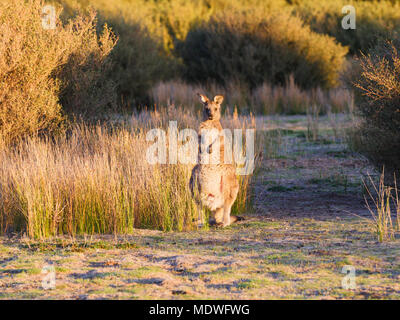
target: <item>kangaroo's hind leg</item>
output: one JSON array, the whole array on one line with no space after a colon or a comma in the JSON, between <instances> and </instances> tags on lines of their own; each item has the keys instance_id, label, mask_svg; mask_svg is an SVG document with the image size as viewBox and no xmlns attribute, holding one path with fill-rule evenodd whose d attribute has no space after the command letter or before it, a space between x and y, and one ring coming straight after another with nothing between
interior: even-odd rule
<instances>
[{"instance_id":1,"label":"kangaroo's hind leg","mask_svg":"<svg viewBox=\"0 0 400 320\"><path fill-rule=\"evenodd\" d=\"M233 221L230 220L232 220L230 215L232 204L233 206L233 202L229 202L225 204L223 210L223 227L229 226Z\"/></svg>"},{"instance_id":2,"label":"kangaroo's hind leg","mask_svg":"<svg viewBox=\"0 0 400 320\"><path fill-rule=\"evenodd\" d=\"M223 206L224 211L223 218L223 225L224 227L229 225L234 222L241 220L243 220L243 218L235 216L231 216L231 210L232 206L236 199L238 193L239 187L238 185L235 185L232 189L229 196L225 199L224 208Z\"/></svg>"}]
</instances>

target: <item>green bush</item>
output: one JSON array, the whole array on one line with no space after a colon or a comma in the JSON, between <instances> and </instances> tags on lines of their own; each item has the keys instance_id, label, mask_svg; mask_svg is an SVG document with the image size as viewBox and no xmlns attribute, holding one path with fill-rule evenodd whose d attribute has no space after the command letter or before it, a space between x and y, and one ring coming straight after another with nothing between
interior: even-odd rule
<instances>
[{"instance_id":1,"label":"green bush","mask_svg":"<svg viewBox=\"0 0 400 320\"><path fill-rule=\"evenodd\" d=\"M329 0L321 0L317 1L311 0L303 0L295 3L292 10L297 14L316 32L329 35L334 37L343 45L349 46L351 54L359 54L360 50L364 52L375 46L378 40L383 37L390 38L393 33L400 31L400 6L398 2L383 0L378 1L374 0L370 1L357 1L339 0L335 1ZM346 30L342 28L341 22L345 14L342 13L342 8L350 3L356 10L356 30L350 29Z\"/></svg>"},{"instance_id":2,"label":"green bush","mask_svg":"<svg viewBox=\"0 0 400 320\"><path fill-rule=\"evenodd\" d=\"M120 104L124 106L143 104L148 102L147 95L150 88L157 82L176 74L178 66L177 62L163 47L161 24L158 20L159 16L153 3L141 0L112 2L105 0L86 1L82 0L75 1L67 0L58 0L63 9L63 19L67 20L81 12L85 12L89 10L96 10L99 21L98 25L107 24L118 37L118 42L110 55L113 62L113 67L106 75L116 83L118 96ZM149 27L160 26L156 30Z\"/></svg>"},{"instance_id":3,"label":"green bush","mask_svg":"<svg viewBox=\"0 0 400 320\"><path fill-rule=\"evenodd\" d=\"M114 19L107 19L107 20L115 33L118 35L120 40L111 54L114 63L114 67L109 77L117 83L119 96L125 101L136 106L136 105L146 103L148 90L159 80L166 78L171 71L175 67L173 61L161 52L156 42L152 40L145 30L140 25L130 22L128 22L122 18Z\"/></svg>"},{"instance_id":4,"label":"green bush","mask_svg":"<svg viewBox=\"0 0 400 320\"><path fill-rule=\"evenodd\" d=\"M273 11L268 13L249 9L245 11L229 10L213 16L207 23L203 23L195 27L189 32L185 41L178 44L176 52L183 60L186 67L185 77L190 81L199 82L213 81L223 85L230 81L248 84L251 89L265 82L283 85L292 73L296 83L305 88L318 86L327 87L337 86L338 74L343 65L347 49L338 44L331 37L314 33L297 18L283 12Z\"/></svg>"},{"instance_id":5,"label":"green bush","mask_svg":"<svg viewBox=\"0 0 400 320\"><path fill-rule=\"evenodd\" d=\"M400 169L400 57L399 53L400 47L400 39L389 42L379 42L377 46L367 56L363 55L359 60L361 69L360 77L354 84L356 91L357 107L362 119L362 123L353 136L353 140L356 149L367 156L380 170L385 166L386 171L392 172Z\"/></svg>"}]
</instances>

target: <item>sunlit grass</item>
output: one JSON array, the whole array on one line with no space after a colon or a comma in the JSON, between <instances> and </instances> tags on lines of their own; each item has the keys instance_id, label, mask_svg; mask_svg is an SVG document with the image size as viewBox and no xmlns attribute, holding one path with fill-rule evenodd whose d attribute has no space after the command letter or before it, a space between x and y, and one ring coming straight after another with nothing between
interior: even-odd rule
<instances>
[{"instance_id":1,"label":"sunlit grass","mask_svg":"<svg viewBox=\"0 0 400 320\"><path fill-rule=\"evenodd\" d=\"M188 184L193 165L175 164L148 164L146 157L146 149L150 143L146 141L146 131L152 127L162 127L169 122L165 119L177 120L180 126L192 125L195 130L196 116L178 109L168 115L165 110L160 112L145 112L119 124L111 125L76 123L66 136L59 136L53 139L34 137L29 138L13 147L4 147L0 152L0 227L2 232L13 230L26 232L29 237L41 239L61 234L77 235L82 234L107 233L120 234L133 232L134 228L149 228L167 231L174 230L190 230L195 228L193 221L197 214L197 208L189 189ZM241 213L248 209L251 176L240 177L240 191L233 213ZM224 120L232 126L246 126L245 120L238 118ZM153 120L145 122L139 120L145 118Z\"/></svg>"},{"instance_id":2,"label":"sunlit grass","mask_svg":"<svg viewBox=\"0 0 400 320\"><path fill-rule=\"evenodd\" d=\"M365 198L366 205L373 218L376 235L379 242L394 240L396 234L400 233L400 209L399 192L396 181L396 177L394 177L394 186L386 186L385 183L384 170L380 177L378 186L370 176L368 176L371 187L369 188L365 182L364 183L365 189L370 199L373 203L372 209L368 201Z\"/></svg>"}]
</instances>

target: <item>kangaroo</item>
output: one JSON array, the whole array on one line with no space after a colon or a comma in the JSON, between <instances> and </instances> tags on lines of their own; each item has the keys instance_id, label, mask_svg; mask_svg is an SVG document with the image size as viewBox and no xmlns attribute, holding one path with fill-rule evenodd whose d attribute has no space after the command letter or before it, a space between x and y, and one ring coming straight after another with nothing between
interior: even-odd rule
<instances>
[{"instance_id":1,"label":"kangaroo","mask_svg":"<svg viewBox=\"0 0 400 320\"><path fill-rule=\"evenodd\" d=\"M205 207L211 210L210 224L220 227L225 227L236 221L244 220L242 217L234 216L230 215L232 206L237 196L239 188L239 184L236 176L234 164L225 164L223 160L224 151L223 130L220 122L221 114L220 110L223 100L223 96L219 95L215 96L212 102L205 95L198 94L204 107L203 116L203 121L200 125L199 130L199 162L193 169L189 184L192 194L199 206L199 213L203 211L201 207ZM202 159L205 151L211 152L212 147L218 147L216 139L204 147L204 141L200 138L206 129L207 133L213 130L217 132L220 139L219 148L219 160L215 163L210 162L203 164ZM202 216L199 214L199 225L202 224Z\"/></svg>"}]
</instances>

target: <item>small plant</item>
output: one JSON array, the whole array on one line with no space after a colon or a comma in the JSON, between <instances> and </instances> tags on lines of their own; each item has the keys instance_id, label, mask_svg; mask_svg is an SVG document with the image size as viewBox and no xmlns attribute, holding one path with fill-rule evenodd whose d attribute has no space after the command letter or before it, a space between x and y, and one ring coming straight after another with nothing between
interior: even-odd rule
<instances>
[{"instance_id":1,"label":"small plant","mask_svg":"<svg viewBox=\"0 0 400 320\"><path fill-rule=\"evenodd\" d=\"M369 181L373 188L372 192L364 181L364 186L367 193L374 204L374 208L371 208L370 204L366 196L364 196L367 207L373 218L377 237L379 242L387 241L395 239L395 234L400 231L400 207L399 194L396 182L396 177L394 177L394 187L386 186L384 183L385 179L383 171L380 177L378 187L374 182L370 175L368 175ZM395 211L395 219L393 216L393 211Z\"/></svg>"}]
</instances>

